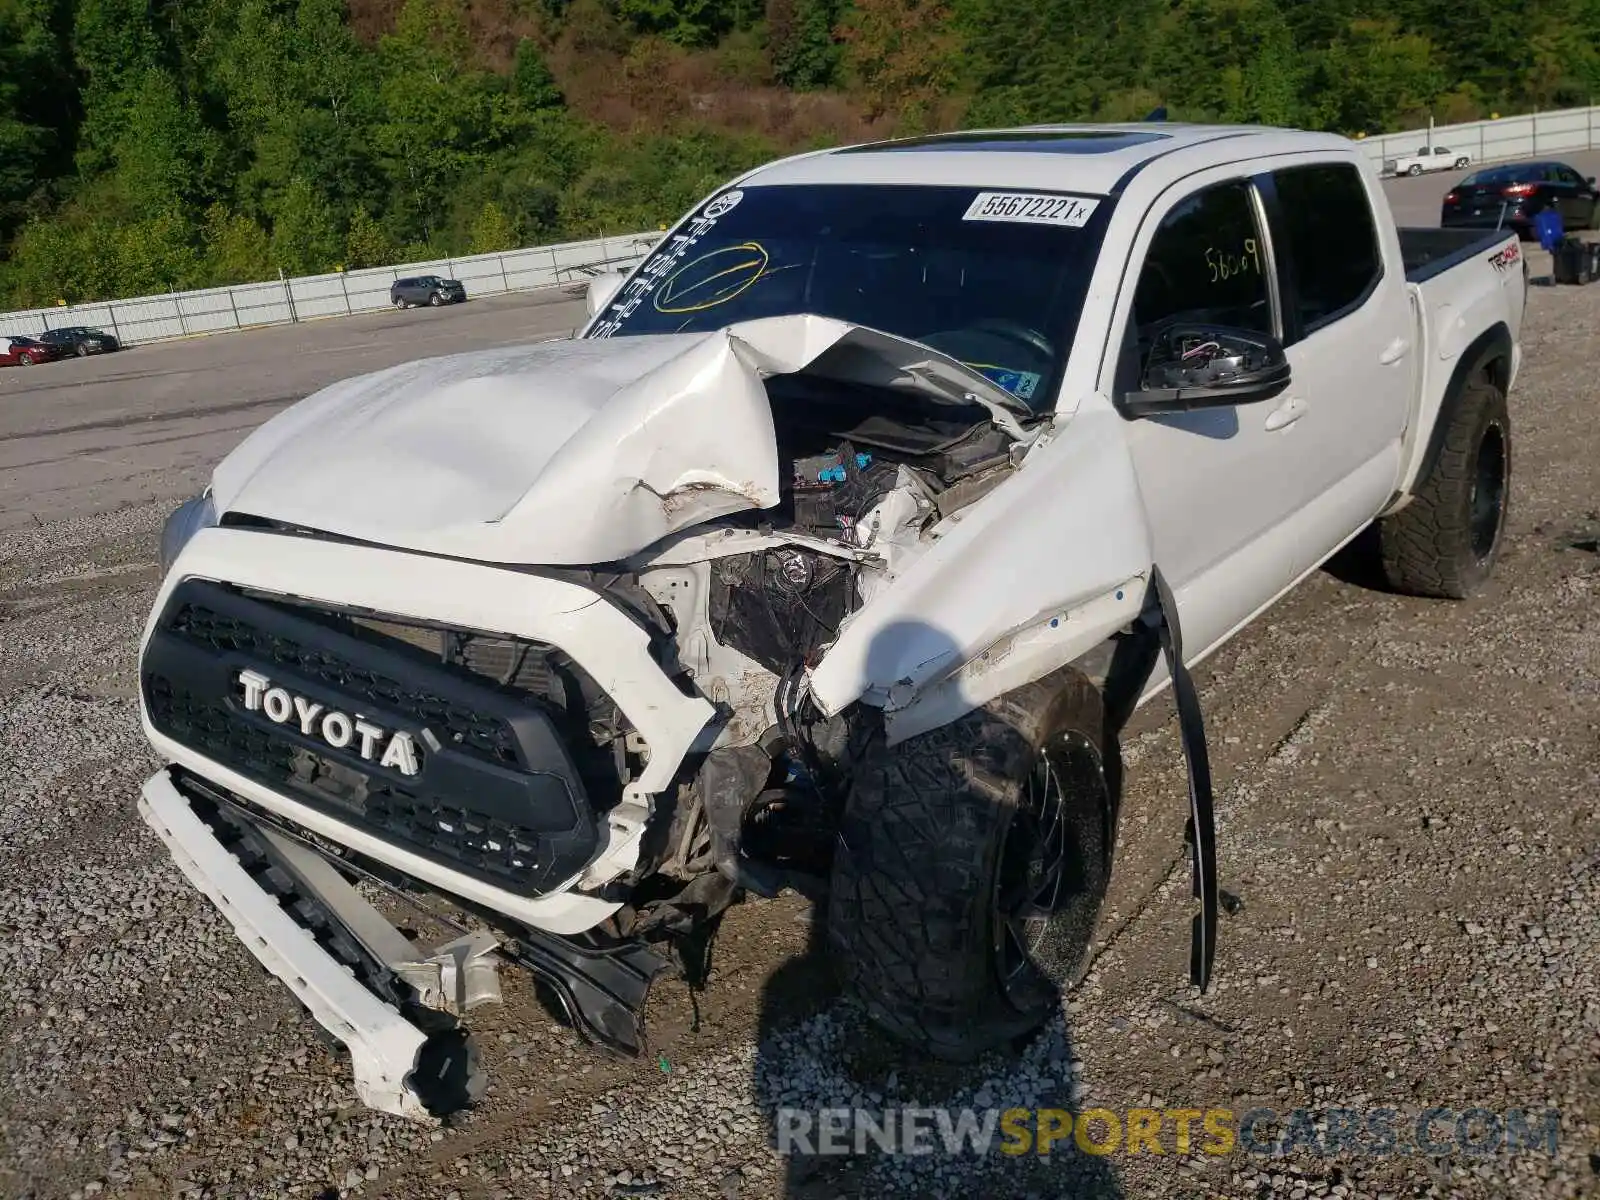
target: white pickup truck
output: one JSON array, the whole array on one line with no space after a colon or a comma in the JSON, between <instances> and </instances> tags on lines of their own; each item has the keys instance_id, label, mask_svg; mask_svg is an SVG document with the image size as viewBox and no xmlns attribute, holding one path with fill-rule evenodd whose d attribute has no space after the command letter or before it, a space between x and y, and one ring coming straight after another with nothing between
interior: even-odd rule
<instances>
[{"instance_id":1,"label":"white pickup truck","mask_svg":"<svg viewBox=\"0 0 1600 1200\"><path fill-rule=\"evenodd\" d=\"M514 964L549 983L582 1033L618 1053L638 1053L661 942L705 926L744 893L817 895L841 978L877 1021L916 1050L960 1060L1038 1027L1085 970L1117 827L1120 727L1170 681L1183 723L1198 907L1190 974L1203 988L1213 966L1218 881L1203 722L1188 671L1374 522L1383 569L1396 589L1465 598L1487 578L1502 540L1512 459L1506 396L1518 373L1527 274L1515 234L1396 229L1372 164L1339 136L1269 129L1148 124L960 133L804 154L752 170L699 203L627 277L594 281L590 322L572 339L418 361L330 386L273 418L243 441L163 531L163 580L140 651L143 728L166 765L144 785L141 810L182 869L351 1056L358 1092L372 1106L428 1120L472 1101L485 1084L462 1018ZM406 904L450 922L442 945L398 933L387 906Z\"/></svg>"},{"instance_id":2,"label":"white pickup truck","mask_svg":"<svg viewBox=\"0 0 1600 1200\"><path fill-rule=\"evenodd\" d=\"M1383 165L1383 173L1395 175L1403 174L1414 176L1426 172L1453 169L1462 169L1470 164L1471 158L1469 154L1441 146L1423 146L1413 153L1386 160Z\"/></svg>"}]
</instances>

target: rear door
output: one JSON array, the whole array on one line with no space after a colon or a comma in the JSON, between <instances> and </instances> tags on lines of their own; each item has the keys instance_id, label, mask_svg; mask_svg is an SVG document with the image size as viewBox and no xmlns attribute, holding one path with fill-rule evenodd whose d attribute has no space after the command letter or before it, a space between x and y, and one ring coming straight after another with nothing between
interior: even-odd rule
<instances>
[{"instance_id":1,"label":"rear door","mask_svg":"<svg viewBox=\"0 0 1600 1200\"><path fill-rule=\"evenodd\" d=\"M1564 225L1567 229L1588 227L1591 223L1595 207L1595 197L1594 190L1583 177L1571 168L1561 164L1554 164L1552 170L1565 206L1561 209Z\"/></svg>"},{"instance_id":2,"label":"rear door","mask_svg":"<svg viewBox=\"0 0 1600 1200\"><path fill-rule=\"evenodd\" d=\"M1296 554L1301 571L1319 564L1382 509L1395 488L1417 357L1414 313L1395 238L1380 236L1379 203L1368 178L1353 161L1315 161L1280 168L1259 180L1271 229L1283 300L1284 339L1295 380L1290 391L1300 404L1290 436L1281 439L1281 454L1293 467L1296 493L1304 506L1289 519L1297 534Z\"/></svg>"}]
</instances>

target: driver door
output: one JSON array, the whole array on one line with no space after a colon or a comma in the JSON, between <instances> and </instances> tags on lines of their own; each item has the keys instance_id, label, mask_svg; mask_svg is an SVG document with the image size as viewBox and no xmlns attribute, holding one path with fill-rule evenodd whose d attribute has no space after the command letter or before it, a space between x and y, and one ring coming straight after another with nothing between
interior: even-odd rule
<instances>
[{"instance_id":1,"label":"driver door","mask_svg":"<svg viewBox=\"0 0 1600 1200\"><path fill-rule=\"evenodd\" d=\"M1297 477L1301 464L1287 451L1284 433L1298 400L1295 383L1286 392L1266 402L1139 418L1130 421L1129 444L1152 535L1155 559L1172 587L1181 615L1187 659L1200 657L1294 582L1297 560L1288 531L1294 511L1309 498ZM1153 330L1172 319L1227 325L1283 337L1272 249L1261 202L1249 179L1223 177L1199 187L1192 180L1176 185L1164 207L1158 202L1134 246L1137 282L1122 325L1122 347L1113 394L1117 398L1137 388Z\"/></svg>"}]
</instances>

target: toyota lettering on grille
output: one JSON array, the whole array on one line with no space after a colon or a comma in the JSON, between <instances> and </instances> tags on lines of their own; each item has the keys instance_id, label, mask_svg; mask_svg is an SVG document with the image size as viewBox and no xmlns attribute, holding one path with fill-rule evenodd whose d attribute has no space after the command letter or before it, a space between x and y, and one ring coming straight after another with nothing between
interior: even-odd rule
<instances>
[{"instance_id":1,"label":"toyota lettering on grille","mask_svg":"<svg viewBox=\"0 0 1600 1200\"><path fill-rule=\"evenodd\" d=\"M415 743L410 734L403 731L390 732L363 719L293 694L256 671L245 669L239 672L237 682L242 686L246 711L263 713L270 721L280 725L295 724L303 735L317 738L336 749L354 748L361 758L398 771L404 776L415 776L420 772Z\"/></svg>"}]
</instances>

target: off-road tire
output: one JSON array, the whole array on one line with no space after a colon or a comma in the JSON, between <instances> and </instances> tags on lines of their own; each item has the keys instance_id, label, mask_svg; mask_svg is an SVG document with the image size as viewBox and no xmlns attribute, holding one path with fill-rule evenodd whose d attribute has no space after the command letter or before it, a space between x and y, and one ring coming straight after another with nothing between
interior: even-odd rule
<instances>
[{"instance_id":1,"label":"off-road tire","mask_svg":"<svg viewBox=\"0 0 1600 1200\"><path fill-rule=\"evenodd\" d=\"M1446 428L1440 455L1406 507L1378 522L1381 562L1387 582L1396 590L1418 596L1463 599L1475 594L1487 581L1503 544L1511 482L1512 445L1506 395L1486 371L1468 382ZM1485 530L1483 508L1473 517L1481 493L1492 493L1493 530Z\"/></svg>"},{"instance_id":2,"label":"off-road tire","mask_svg":"<svg viewBox=\"0 0 1600 1200\"><path fill-rule=\"evenodd\" d=\"M881 734L873 735L854 771L835 852L827 916L830 946L844 987L863 1003L873 1022L910 1046L947 1061L962 1062L1031 1033L1058 1009L1061 991L1079 982L1091 963L1092 939L1110 870L1120 764L1114 738L1107 735L1101 693L1076 670L1064 669L942 727L887 748ZM1074 764L1093 761L1100 787L1064 788L1066 818L1064 902L1035 954L1010 990L1001 984L1000 919L995 890L1013 821L1026 802L1028 781L1039 763L1041 747L1078 746Z\"/></svg>"}]
</instances>

